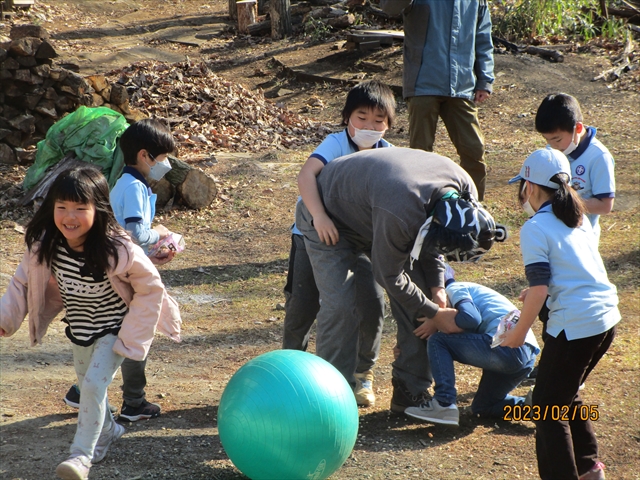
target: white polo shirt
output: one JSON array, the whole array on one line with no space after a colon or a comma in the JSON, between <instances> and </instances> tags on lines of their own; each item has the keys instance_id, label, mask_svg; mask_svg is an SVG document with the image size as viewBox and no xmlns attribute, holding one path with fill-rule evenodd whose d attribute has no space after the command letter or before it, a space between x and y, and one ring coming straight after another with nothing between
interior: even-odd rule
<instances>
[{"instance_id":1,"label":"white polo shirt","mask_svg":"<svg viewBox=\"0 0 640 480\"><path fill-rule=\"evenodd\" d=\"M347 128L339 132L329 134L314 151L310 156L319 160L325 165L335 159L347 155L358 152L359 148L348 135ZM394 146L382 138L373 148L382 148ZM291 227L291 234L302 235L294 223ZM300 195L297 202L301 201Z\"/></svg>"},{"instance_id":2,"label":"white polo shirt","mask_svg":"<svg viewBox=\"0 0 640 480\"><path fill-rule=\"evenodd\" d=\"M584 338L604 333L618 323L621 317L617 306L618 300L616 287L609 282L606 271L598 250L598 245L590 223L585 216L581 227L571 228L567 226L553 214L551 204L546 204L541 207L536 214L523 225L520 234L521 250L525 267L536 264L549 265L551 276L548 287L549 298L546 303L550 310L547 331L551 336L555 337L564 330L568 340Z\"/></svg>"},{"instance_id":3,"label":"white polo shirt","mask_svg":"<svg viewBox=\"0 0 640 480\"><path fill-rule=\"evenodd\" d=\"M586 136L576 150L567 156L570 163L572 176L571 185L583 199L598 198L615 198L615 192L614 159L606 147L595 137L597 130L593 127L587 127ZM587 214L598 240L600 233L599 219L600 215L596 214Z\"/></svg>"}]
</instances>

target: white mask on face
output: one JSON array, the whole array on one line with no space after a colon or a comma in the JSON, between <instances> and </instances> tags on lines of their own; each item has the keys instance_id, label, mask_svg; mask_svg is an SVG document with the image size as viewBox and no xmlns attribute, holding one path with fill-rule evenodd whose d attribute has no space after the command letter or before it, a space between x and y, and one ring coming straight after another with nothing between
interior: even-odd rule
<instances>
[{"instance_id":1,"label":"white mask on face","mask_svg":"<svg viewBox=\"0 0 640 480\"><path fill-rule=\"evenodd\" d=\"M386 130L381 131L371 130L359 129L354 126L349 119L349 122L354 131L352 139L359 147L367 149L372 147L381 140Z\"/></svg>"},{"instance_id":2,"label":"white mask on face","mask_svg":"<svg viewBox=\"0 0 640 480\"><path fill-rule=\"evenodd\" d=\"M531 205L529 201L530 199L530 194L526 201L522 203L522 207L526 214L530 217L535 216L536 212ZM525 182L522 189L522 196L526 193L526 189L527 183Z\"/></svg>"},{"instance_id":3,"label":"white mask on face","mask_svg":"<svg viewBox=\"0 0 640 480\"><path fill-rule=\"evenodd\" d=\"M575 151L578 146L578 144L574 142L575 135L576 133L576 126L574 126L573 129L572 137L571 138L571 142L563 152L567 156L574 151Z\"/></svg>"},{"instance_id":4,"label":"white mask on face","mask_svg":"<svg viewBox=\"0 0 640 480\"><path fill-rule=\"evenodd\" d=\"M148 176L151 180L158 181L162 179L166 173L168 173L172 168L167 158L161 161L156 161L156 165L150 166L150 170Z\"/></svg>"}]
</instances>

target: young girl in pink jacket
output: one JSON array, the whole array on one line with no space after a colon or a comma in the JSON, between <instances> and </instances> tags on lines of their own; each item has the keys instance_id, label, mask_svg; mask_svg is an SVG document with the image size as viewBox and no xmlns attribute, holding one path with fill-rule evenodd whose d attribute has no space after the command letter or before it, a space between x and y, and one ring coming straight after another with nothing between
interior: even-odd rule
<instances>
[{"instance_id":1,"label":"young girl in pink jacket","mask_svg":"<svg viewBox=\"0 0 640 480\"><path fill-rule=\"evenodd\" d=\"M9 336L17 331L28 314L31 345L40 344L49 325L61 310L65 310L66 335L71 340L75 367L82 391L77 428L68 459L57 466L56 473L62 479L76 480L87 479L90 467L104 458L111 443L123 435L125 429L113 420L108 407L107 389L124 358L143 360L147 354L157 328L175 341L180 341L180 316L177 304L166 292L156 268L140 248L134 244L116 222L110 207L108 184L100 171L92 167L79 167L62 172L53 183L42 205L27 227L26 238L27 250L0 303L0 336Z\"/></svg>"}]
</instances>

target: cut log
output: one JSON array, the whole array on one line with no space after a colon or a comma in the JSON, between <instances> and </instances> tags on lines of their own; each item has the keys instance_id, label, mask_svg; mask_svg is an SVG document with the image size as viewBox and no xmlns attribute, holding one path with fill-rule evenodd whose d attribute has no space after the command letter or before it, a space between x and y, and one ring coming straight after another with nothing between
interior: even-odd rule
<instances>
[{"instance_id":1,"label":"cut log","mask_svg":"<svg viewBox=\"0 0 640 480\"><path fill-rule=\"evenodd\" d=\"M159 181L151 185L152 191L157 195L156 202L156 210L165 207L168 203L174 197L176 189L170 182L164 178Z\"/></svg>"},{"instance_id":2,"label":"cut log","mask_svg":"<svg viewBox=\"0 0 640 480\"><path fill-rule=\"evenodd\" d=\"M248 31L250 35L263 35L271 32L271 19L267 19L262 21L257 22L248 26ZM303 17L302 15L295 15L297 16L292 16L291 21L292 25L298 25L302 23Z\"/></svg>"},{"instance_id":3,"label":"cut log","mask_svg":"<svg viewBox=\"0 0 640 480\"><path fill-rule=\"evenodd\" d=\"M171 155L168 155L167 158L172 168L164 177L168 182L175 186L181 184L185 179L189 171L193 169L190 165Z\"/></svg>"},{"instance_id":4,"label":"cut log","mask_svg":"<svg viewBox=\"0 0 640 480\"><path fill-rule=\"evenodd\" d=\"M229 16L230 20L235 21L238 19L237 12L236 0L228 0L228 4Z\"/></svg>"},{"instance_id":5,"label":"cut log","mask_svg":"<svg viewBox=\"0 0 640 480\"><path fill-rule=\"evenodd\" d=\"M176 188L181 198L182 203L191 208L198 209L209 206L213 201L217 194L217 188L214 179L201 170L193 168L187 174L184 181Z\"/></svg>"},{"instance_id":6,"label":"cut log","mask_svg":"<svg viewBox=\"0 0 640 480\"><path fill-rule=\"evenodd\" d=\"M258 9L256 0L243 0L237 2L238 28L239 33L244 34L249 34L248 26L256 22L256 20Z\"/></svg>"},{"instance_id":7,"label":"cut log","mask_svg":"<svg viewBox=\"0 0 640 480\"><path fill-rule=\"evenodd\" d=\"M191 208L196 209L207 207L212 203L217 194L217 188L213 179L202 170L195 168L171 155L167 156L172 168L164 177L171 185L175 186L183 204Z\"/></svg>"},{"instance_id":8,"label":"cut log","mask_svg":"<svg viewBox=\"0 0 640 480\"><path fill-rule=\"evenodd\" d=\"M347 14L339 17L326 19L326 24L334 28L347 28L355 23L355 16L352 14Z\"/></svg>"},{"instance_id":9,"label":"cut log","mask_svg":"<svg viewBox=\"0 0 640 480\"><path fill-rule=\"evenodd\" d=\"M290 0L270 0L271 28L271 37L274 39L280 39L291 36L293 31L290 10Z\"/></svg>"}]
</instances>

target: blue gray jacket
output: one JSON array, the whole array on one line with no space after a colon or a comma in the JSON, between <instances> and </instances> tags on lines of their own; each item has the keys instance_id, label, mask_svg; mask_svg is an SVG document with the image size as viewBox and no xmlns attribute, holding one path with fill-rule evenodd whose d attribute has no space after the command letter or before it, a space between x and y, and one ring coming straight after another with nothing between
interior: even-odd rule
<instances>
[{"instance_id":1,"label":"blue gray jacket","mask_svg":"<svg viewBox=\"0 0 640 480\"><path fill-rule=\"evenodd\" d=\"M404 55L403 94L404 98L416 96L431 95L473 99L475 90L492 91L494 62L491 35L491 20L487 0L381 0L380 7L391 16L403 14L404 19Z\"/></svg>"}]
</instances>

